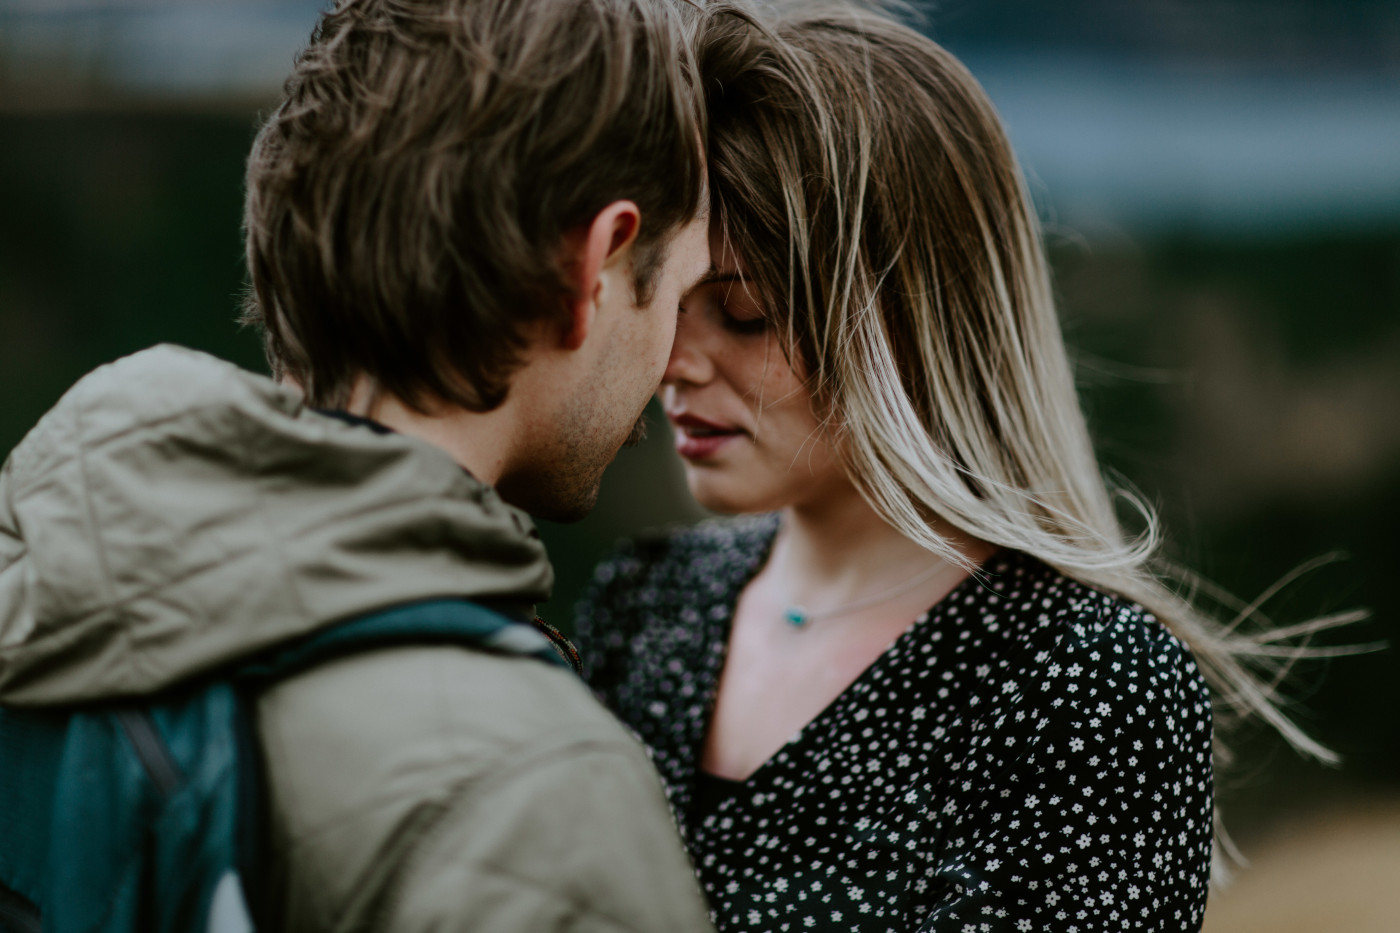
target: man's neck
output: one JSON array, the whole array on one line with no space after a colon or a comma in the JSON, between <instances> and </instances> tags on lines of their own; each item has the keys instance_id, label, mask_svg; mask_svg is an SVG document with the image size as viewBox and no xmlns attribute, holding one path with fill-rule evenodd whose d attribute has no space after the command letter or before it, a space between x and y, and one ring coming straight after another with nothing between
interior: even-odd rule
<instances>
[{"instance_id":1,"label":"man's neck","mask_svg":"<svg viewBox=\"0 0 1400 933\"><path fill-rule=\"evenodd\" d=\"M507 468L514 448L516 417L509 403L487 413L472 412L455 406L436 404L425 413L415 410L392 396L373 397L365 385L359 385L353 392L347 410L350 414L371 419L398 433L427 442L443 450L474 477L487 485L496 486Z\"/></svg>"}]
</instances>

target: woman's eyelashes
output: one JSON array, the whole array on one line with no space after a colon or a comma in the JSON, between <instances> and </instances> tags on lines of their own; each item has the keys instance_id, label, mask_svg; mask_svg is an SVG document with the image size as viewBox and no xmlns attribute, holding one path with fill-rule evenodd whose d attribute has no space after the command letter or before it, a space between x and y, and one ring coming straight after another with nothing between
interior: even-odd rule
<instances>
[{"instance_id":1,"label":"woman's eyelashes","mask_svg":"<svg viewBox=\"0 0 1400 933\"><path fill-rule=\"evenodd\" d=\"M732 313L727 305L720 305L723 327L736 335L747 336L762 334L767 330L768 323L766 318L761 314L753 316Z\"/></svg>"},{"instance_id":2,"label":"woman's eyelashes","mask_svg":"<svg viewBox=\"0 0 1400 933\"><path fill-rule=\"evenodd\" d=\"M758 304L748 294L734 295L732 283L712 283L701 287L684 298L679 307L680 314L700 314L730 333L741 336L752 336L764 333L768 328L768 321Z\"/></svg>"},{"instance_id":3,"label":"woman's eyelashes","mask_svg":"<svg viewBox=\"0 0 1400 933\"><path fill-rule=\"evenodd\" d=\"M716 297L716 301L721 321L726 330L739 335L756 335L767 331L768 322L755 295L747 288L747 283L725 283Z\"/></svg>"}]
</instances>

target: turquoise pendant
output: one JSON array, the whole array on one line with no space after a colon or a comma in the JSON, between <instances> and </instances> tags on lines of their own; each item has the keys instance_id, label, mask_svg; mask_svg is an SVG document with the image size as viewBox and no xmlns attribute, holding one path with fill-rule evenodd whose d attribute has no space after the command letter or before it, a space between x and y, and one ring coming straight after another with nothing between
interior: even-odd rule
<instances>
[{"instance_id":1,"label":"turquoise pendant","mask_svg":"<svg viewBox=\"0 0 1400 933\"><path fill-rule=\"evenodd\" d=\"M810 613L800 606L790 606L785 610L784 617L787 622L792 626L800 629L805 627L810 620Z\"/></svg>"}]
</instances>

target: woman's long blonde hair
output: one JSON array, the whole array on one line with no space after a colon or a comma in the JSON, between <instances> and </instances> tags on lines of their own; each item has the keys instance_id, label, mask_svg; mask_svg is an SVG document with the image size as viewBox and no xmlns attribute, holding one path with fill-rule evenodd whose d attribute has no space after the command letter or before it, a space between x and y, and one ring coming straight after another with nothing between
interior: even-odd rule
<instances>
[{"instance_id":1,"label":"woman's long blonde hair","mask_svg":"<svg viewBox=\"0 0 1400 933\"><path fill-rule=\"evenodd\" d=\"M941 520L990 543L1029 553L1077 580L1140 603L1190 647L1214 694L1217 762L1227 753L1221 737L1239 719L1261 717L1302 753L1330 762L1335 756L1297 727L1279 707L1277 690L1283 671L1299 652L1291 637L1352 618L1339 616L1285 629L1242 626L1259 618L1260 604L1237 604L1161 558L1157 516L1142 498L1107 483L1095 457L1060 330L1037 218L1017 163L993 105L965 67L936 43L870 6L806 0L769 4L711 3L698 24L698 55L710 117L709 162L713 216L756 287L790 354L841 440L851 478L880 515L908 538L952 560L961 559L936 528ZM1119 522L1117 504L1128 506L1142 526L1130 535Z\"/></svg>"}]
</instances>

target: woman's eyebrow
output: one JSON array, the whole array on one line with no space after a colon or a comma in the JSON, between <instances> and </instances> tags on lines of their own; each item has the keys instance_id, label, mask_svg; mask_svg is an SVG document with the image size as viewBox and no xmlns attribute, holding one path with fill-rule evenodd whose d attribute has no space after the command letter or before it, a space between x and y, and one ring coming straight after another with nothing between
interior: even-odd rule
<instances>
[{"instance_id":1,"label":"woman's eyebrow","mask_svg":"<svg viewBox=\"0 0 1400 933\"><path fill-rule=\"evenodd\" d=\"M697 288L705 285L728 283L747 283L748 279L740 272L720 272L712 267L693 287Z\"/></svg>"}]
</instances>

